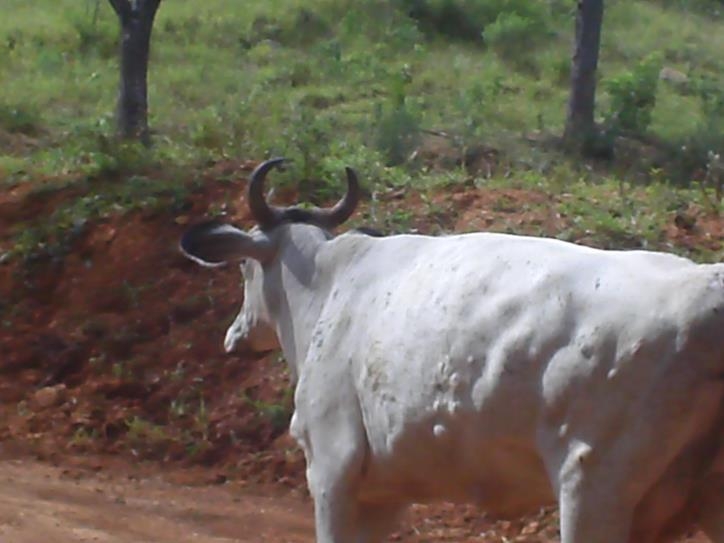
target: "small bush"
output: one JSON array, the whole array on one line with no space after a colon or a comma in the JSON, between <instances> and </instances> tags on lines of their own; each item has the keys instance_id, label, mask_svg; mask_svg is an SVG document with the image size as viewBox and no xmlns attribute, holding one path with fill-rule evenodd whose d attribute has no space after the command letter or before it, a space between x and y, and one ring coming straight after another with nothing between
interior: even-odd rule
<instances>
[{"instance_id":1,"label":"small bush","mask_svg":"<svg viewBox=\"0 0 724 543\"><path fill-rule=\"evenodd\" d=\"M163 25L159 27L158 32L162 32L166 34L175 41L182 44L188 44L196 42L202 29L202 19L197 16L183 17L171 18L164 20Z\"/></svg>"},{"instance_id":2,"label":"small bush","mask_svg":"<svg viewBox=\"0 0 724 543\"><path fill-rule=\"evenodd\" d=\"M399 7L411 18L417 21L422 31L429 36L437 35L461 41L483 43L483 33L502 16L513 15L526 19L531 28L548 27L551 10L559 11L558 2L531 2L527 0L398 0Z\"/></svg>"},{"instance_id":3,"label":"small bush","mask_svg":"<svg viewBox=\"0 0 724 543\"><path fill-rule=\"evenodd\" d=\"M393 79L391 97L386 105L378 109L376 123L375 146L386 158L388 167L404 163L419 141L421 118L415 110L407 96L407 86L411 80L410 74L403 69L403 72Z\"/></svg>"},{"instance_id":4,"label":"small bush","mask_svg":"<svg viewBox=\"0 0 724 543\"><path fill-rule=\"evenodd\" d=\"M702 113L707 122L711 122L721 127L724 120L724 80L718 78L702 76L692 78L692 87L695 94L699 99Z\"/></svg>"},{"instance_id":5,"label":"small bush","mask_svg":"<svg viewBox=\"0 0 724 543\"><path fill-rule=\"evenodd\" d=\"M222 150L229 142L229 130L218 108L214 106L209 106L200 113L197 121L190 126L189 134L194 145L206 148L212 150Z\"/></svg>"},{"instance_id":6,"label":"small bush","mask_svg":"<svg viewBox=\"0 0 724 543\"><path fill-rule=\"evenodd\" d=\"M546 61L546 67L544 68L547 73L550 80L557 85L562 87L566 87L570 86L572 61L570 55L566 54L559 54L555 55L548 55Z\"/></svg>"},{"instance_id":7,"label":"small bush","mask_svg":"<svg viewBox=\"0 0 724 543\"><path fill-rule=\"evenodd\" d=\"M542 43L549 34L544 19L536 19L513 12L502 12L492 24L486 27L483 34L486 43L504 59L519 62L528 58L532 52Z\"/></svg>"},{"instance_id":8,"label":"small bush","mask_svg":"<svg viewBox=\"0 0 724 543\"><path fill-rule=\"evenodd\" d=\"M298 105L293 108L290 129L287 135L289 143L292 149L292 155L299 158L303 174L303 179L309 180L316 179L320 176L321 168L320 160L327 152L332 136L333 129L323 117L315 114L315 110Z\"/></svg>"},{"instance_id":9,"label":"small bush","mask_svg":"<svg viewBox=\"0 0 724 543\"><path fill-rule=\"evenodd\" d=\"M387 160L387 165L392 166L404 163L417 144L419 137L419 119L405 102L404 103L382 112L379 117L376 139L376 145L378 150L383 153Z\"/></svg>"},{"instance_id":10,"label":"small bush","mask_svg":"<svg viewBox=\"0 0 724 543\"><path fill-rule=\"evenodd\" d=\"M704 14L717 16L721 14L724 9L724 0L658 0L658 2L668 7L673 7L685 12L694 12Z\"/></svg>"},{"instance_id":11,"label":"small bush","mask_svg":"<svg viewBox=\"0 0 724 543\"><path fill-rule=\"evenodd\" d=\"M84 17L77 17L71 20L71 23L76 36L78 50L82 55L95 54L104 59L113 58L118 55L119 44L118 31L118 25L110 21L91 19Z\"/></svg>"},{"instance_id":12,"label":"small bush","mask_svg":"<svg viewBox=\"0 0 724 543\"><path fill-rule=\"evenodd\" d=\"M101 0L86 0L83 13L74 10L70 12L68 20L75 35L73 43L82 55L95 54L104 59L114 58L118 53L119 31L119 24L111 9ZM69 53L76 53L70 49ZM103 4L105 9L101 10Z\"/></svg>"},{"instance_id":13,"label":"small bush","mask_svg":"<svg viewBox=\"0 0 724 543\"><path fill-rule=\"evenodd\" d=\"M707 175L711 178L711 165L715 163L719 164L719 157L724 156L724 132L722 128L724 124L724 82L719 79L700 76L691 78L691 88L694 94L698 98L701 115L701 119L696 129L679 148L678 155L678 160L682 174L686 176L697 175L701 178L701 172L708 171Z\"/></svg>"},{"instance_id":14,"label":"small bush","mask_svg":"<svg viewBox=\"0 0 724 543\"><path fill-rule=\"evenodd\" d=\"M471 12L467 3L454 0L400 0L400 6L408 16L417 22L422 32L429 36L438 35L461 41L482 42L481 31L483 27L484 21Z\"/></svg>"},{"instance_id":15,"label":"small bush","mask_svg":"<svg viewBox=\"0 0 724 543\"><path fill-rule=\"evenodd\" d=\"M328 38L331 33L329 22L317 13L305 8L299 8L293 15L283 18L276 18L263 15L258 16L252 23L246 42L251 45L268 40L287 46L309 45L321 39Z\"/></svg>"},{"instance_id":16,"label":"small bush","mask_svg":"<svg viewBox=\"0 0 724 543\"><path fill-rule=\"evenodd\" d=\"M102 178L109 177L126 177L144 171L155 163L153 151L147 148L139 142L118 140L113 133L112 126L112 117L103 117L92 123L84 123L73 126L67 134L68 139L72 142L72 168L89 176Z\"/></svg>"},{"instance_id":17,"label":"small bush","mask_svg":"<svg viewBox=\"0 0 724 543\"><path fill-rule=\"evenodd\" d=\"M20 133L28 135L37 135L41 130L41 122L40 115L35 111L29 107L15 104L6 104L0 103L0 128L11 133Z\"/></svg>"},{"instance_id":18,"label":"small bush","mask_svg":"<svg viewBox=\"0 0 724 543\"><path fill-rule=\"evenodd\" d=\"M451 104L461 123L456 127L457 133L454 139L455 144L463 150L469 146L478 144L490 136L491 126L490 118L497 115L496 107L505 85L503 77L499 76L483 81L474 81L470 86L462 88L458 93L451 98Z\"/></svg>"},{"instance_id":19,"label":"small bush","mask_svg":"<svg viewBox=\"0 0 724 543\"><path fill-rule=\"evenodd\" d=\"M653 109L656 102L656 94L662 62L660 55L649 55L630 71L624 73L605 82L605 86L610 98L610 106L606 118L607 124L616 132L624 131L641 134L647 130L651 122Z\"/></svg>"}]
</instances>

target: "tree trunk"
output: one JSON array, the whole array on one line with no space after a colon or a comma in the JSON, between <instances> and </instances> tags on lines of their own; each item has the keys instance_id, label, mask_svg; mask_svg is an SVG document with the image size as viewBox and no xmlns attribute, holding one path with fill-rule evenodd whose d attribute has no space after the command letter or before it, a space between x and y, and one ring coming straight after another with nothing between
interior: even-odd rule
<instances>
[{"instance_id":1,"label":"tree trunk","mask_svg":"<svg viewBox=\"0 0 724 543\"><path fill-rule=\"evenodd\" d=\"M109 0L119 17L121 28L121 48L120 81L117 109L117 124L119 135L126 139L137 139L146 145L150 145L150 137L148 125L148 107L147 78L151 36L154 18L161 0Z\"/></svg>"},{"instance_id":2,"label":"tree trunk","mask_svg":"<svg viewBox=\"0 0 724 543\"><path fill-rule=\"evenodd\" d=\"M595 132L594 117L596 82L596 74L599 54L601 30L603 17L603 0L578 0L575 27L575 40L572 64L571 87L564 138L567 143L574 147L582 147Z\"/></svg>"}]
</instances>

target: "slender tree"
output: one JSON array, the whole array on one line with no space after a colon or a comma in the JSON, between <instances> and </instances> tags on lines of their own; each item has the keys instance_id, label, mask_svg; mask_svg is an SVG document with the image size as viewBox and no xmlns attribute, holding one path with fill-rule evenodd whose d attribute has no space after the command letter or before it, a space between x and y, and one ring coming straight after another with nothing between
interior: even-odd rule
<instances>
[{"instance_id":1,"label":"slender tree","mask_svg":"<svg viewBox=\"0 0 724 543\"><path fill-rule=\"evenodd\" d=\"M596 83L596 74L598 62L603 14L603 0L578 0L575 27L575 39L572 63L571 84L564 138L571 147L578 148L582 147L595 132L594 116Z\"/></svg>"},{"instance_id":2,"label":"slender tree","mask_svg":"<svg viewBox=\"0 0 724 543\"><path fill-rule=\"evenodd\" d=\"M120 81L117 109L117 125L120 136L129 139L137 139L147 145L151 143L148 125L148 104L147 79L151 36L155 15L162 0L108 0L119 18L121 29L121 48Z\"/></svg>"}]
</instances>

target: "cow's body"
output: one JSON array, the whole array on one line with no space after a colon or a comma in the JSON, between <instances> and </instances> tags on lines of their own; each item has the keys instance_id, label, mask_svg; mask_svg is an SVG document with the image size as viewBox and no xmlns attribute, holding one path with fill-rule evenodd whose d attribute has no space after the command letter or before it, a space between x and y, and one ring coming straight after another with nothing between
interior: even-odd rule
<instances>
[{"instance_id":1,"label":"cow's body","mask_svg":"<svg viewBox=\"0 0 724 543\"><path fill-rule=\"evenodd\" d=\"M263 235L263 245L275 247L273 255L245 265L248 293L262 293L264 320L275 330L297 383L291 431L306 452L308 481L314 500L319 543L378 542L407 503L442 499L478 503L495 514L518 514L557 500L561 508L561 534L563 543L644 543L658 541L675 528L700 519L714 542L724 543L724 265L697 265L685 259L660 253L602 251L553 240L496 234L472 234L446 237L404 236L373 238L356 232L333 238L315 225L282 223ZM250 334L250 319L247 307L228 331L227 348ZM213 228L188 242L215 237Z\"/></svg>"},{"instance_id":2,"label":"cow's body","mask_svg":"<svg viewBox=\"0 0 724 543\"><path fill-rule=\"evenodd\" d=\"M332 448L340 433L331 419L357 420L354 444L364 466L357 493L361 501L393 503L439 499L476 502L499 514L519 513L552 501L556 491L548 481L568 455L583 455L594 470L605 464L605 479L619 478L635 504L690 442L699 436L716 440L714 420L721 409L724 365L721 336L712 335L704 353L698 353L687 344L698 327L717 326L724 332L724 265L699 266L676 256L642 252L603 252L557 241L493 234L474 234L447 237L401 236L378 239L353 234L322 242L316 256L310 294L325 299L317 314L293 309L308 306L302 301L290 302L290 318L306 321L294 329L309 330L307 340L300 338L299 379L292 431L309 453L313 448L307 427L320 426L317 448ZM305 292L297 284L282 291ZM295 225L282 228L305 230L315 227Z\"/></svg>"}]
</instances>

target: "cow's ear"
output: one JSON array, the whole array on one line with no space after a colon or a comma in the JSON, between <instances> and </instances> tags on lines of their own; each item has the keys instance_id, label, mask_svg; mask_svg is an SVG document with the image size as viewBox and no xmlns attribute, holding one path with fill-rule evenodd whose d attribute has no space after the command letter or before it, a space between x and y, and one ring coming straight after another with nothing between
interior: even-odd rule
<instances>
[{"instance_id":1,"label":"cow's ear","mask_svg":"<svg viewBox=\"0 0 724 543\"><path fill-rule=\"evenodd\" d=\"M186 231L180 241L180 250L188 258L204 266L213 267L224 265L227 261L245 258L252 258L263 262L268 260L274 255L274 248L270 240L261 233L258 237L246 233L234 226L216 221L210 221L193 226Z\"/></svg>"}]
</instances>

